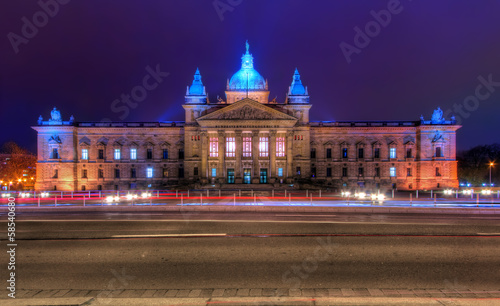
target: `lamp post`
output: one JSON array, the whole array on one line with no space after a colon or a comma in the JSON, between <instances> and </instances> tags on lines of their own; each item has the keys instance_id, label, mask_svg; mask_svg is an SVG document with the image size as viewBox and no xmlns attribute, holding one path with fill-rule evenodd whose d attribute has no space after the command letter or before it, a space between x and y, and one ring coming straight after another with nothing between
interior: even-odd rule
<instances>
[{"instance_id":1,"label":"lamp post","mask_svg":"<svg viewBox=\"0 0 500 306\"><path fill-rule=\"evenodd\" d=\"M489 187L491 187L491 182L492 168L494 165L494 163L492 162L490 162L489 167L490 165L489 170Z\"/></svg>"}]
</instances>

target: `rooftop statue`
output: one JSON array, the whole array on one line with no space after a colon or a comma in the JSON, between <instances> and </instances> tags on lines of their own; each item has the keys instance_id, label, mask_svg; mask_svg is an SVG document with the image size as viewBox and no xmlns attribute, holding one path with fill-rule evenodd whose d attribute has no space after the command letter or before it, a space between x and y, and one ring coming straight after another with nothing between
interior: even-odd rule
<instances>
[{"instance_id":1,"label":"rooftop statue","mask_svg":"<svg viewBox=\"0 0 500 306\"><path fill-rule=\"evenodd\" d=\"M440 123L444 121L443 114L443 112L439 107L435 110L434 111L431 119L432 123Z\"/></svg>"},{"instance_id":2,"label":"rooftop statue","mask_svg":"<svg viewBox=\"0 0 500 306\"><path fill-rule=\"evenodd\" d=\"M61 122L62 122L61 114L59 110L58 111L56 107L54 107L54 108L51 112L51 117L50 121Z\"/></svg>"}]
</instances>

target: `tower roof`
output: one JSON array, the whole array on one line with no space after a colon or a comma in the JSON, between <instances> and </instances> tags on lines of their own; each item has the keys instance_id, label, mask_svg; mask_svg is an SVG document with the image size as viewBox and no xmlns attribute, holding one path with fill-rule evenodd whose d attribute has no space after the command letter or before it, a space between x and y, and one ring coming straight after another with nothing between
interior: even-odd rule
<instances>
[{"instance_id":1,"label":"tower roof","mask_svg":"<svg viewBox=\"0 0 500 306\"><path fill-rule=\"evenodd\" d=\"M289 95L307 95L307 91L305 87L303 85L300 78L300 75L297 68L296 67L293 78L292 83L289 90Z\"/></svg>"},{"instance_id":2,"label":"tower roof","mask_svg":"<svg viewBox=\"0 0 500 306\"><path fill-rule=\"evenodd\" d=\"M248 40L246 43L246 53L242 56L242 60L241 69L232 76L229 82L228 87L228 91L244 91L248 90L261 91L267 90L267 85L265 80L254 68L253 57L251 53L250 55Z\"/></svg>"},{"instance_id":3,"label":"tower roof","mask_svg":"<svg viewBox=\"0 0 500 306\"><path fill-rule=\"evenodd\" d=\"M201 80L201 75L199 70L197 67L196 73L195 71L193 82L191 86L190 86L188 90L187 95L206 95L205 90L205 88Z\"/></svg>"}]
</instances>

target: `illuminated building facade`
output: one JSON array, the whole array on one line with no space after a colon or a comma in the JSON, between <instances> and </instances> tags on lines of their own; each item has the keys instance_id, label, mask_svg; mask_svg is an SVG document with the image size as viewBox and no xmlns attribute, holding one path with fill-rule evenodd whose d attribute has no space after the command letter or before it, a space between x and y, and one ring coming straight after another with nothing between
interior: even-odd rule
<instances>
[{"instance_id":1,"label":"illuminated building facade","mask_svg":"<svg viewBox=\"0 0 500 306\"><path fill-rule=\"evenodd\" d=\"M38 157L36 190L143 189L163 189L176 184L195 184L199 186L227 186L233 184L270 184L277 186L288 184L311 184L338 189L396 189L407 190L458 187L456 153L456 131L459 127L453 118L446 120L438 107L430 120L404 121L313 122L309 120L310 100L307 88L302 83L299 72L295 70L285 101L269 100L268 82L255 70L253 59L247 42L246 52L242 57L241 69L228 80L225 94L226 100L209 101L199 70L195 73L192 85L187 88L184 106L185 122L104 123L88 122L63 121L58 110L54 109L48 122L40 117L37 126L33 127L38 133Z\"/></svg>"}]
</instances>

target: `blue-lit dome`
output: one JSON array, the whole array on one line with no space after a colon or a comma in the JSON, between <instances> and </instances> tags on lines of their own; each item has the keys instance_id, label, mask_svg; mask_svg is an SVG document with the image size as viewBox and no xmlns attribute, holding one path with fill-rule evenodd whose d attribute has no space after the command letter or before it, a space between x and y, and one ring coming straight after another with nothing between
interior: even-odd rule
<instances>
[{"instance_id":1,"label":"blue-lit dome","mask_svg":"<svg viewBox=\"0 0 500 306\"><path fill-rule=\"evenodd\" d=\"M242 64L241 69L232 76L229 82L228 86L228 90L232 91L253 90L267 90L267 85L265 79L254 69L253 62L253 56L249 52L249 45L247 41L246 46L246 53L242 57Z\"/></svg>"}]
</instances>

